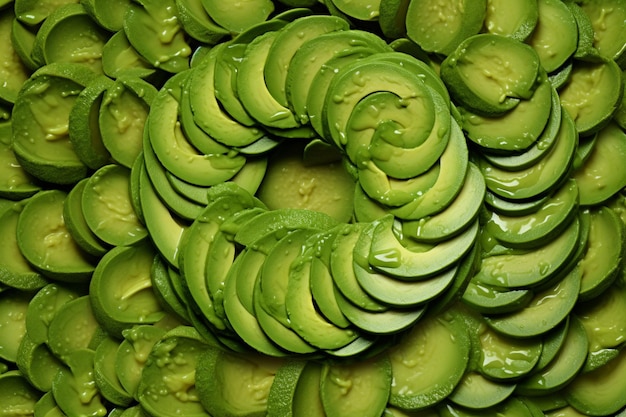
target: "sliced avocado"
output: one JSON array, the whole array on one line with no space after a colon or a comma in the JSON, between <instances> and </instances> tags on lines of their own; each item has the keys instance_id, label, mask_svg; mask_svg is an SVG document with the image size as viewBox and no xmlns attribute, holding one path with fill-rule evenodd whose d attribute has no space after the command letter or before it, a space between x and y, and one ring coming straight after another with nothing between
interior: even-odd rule
<instances>
[{"instance_id":1,"label":"sliced avocado","mask_svg":"<svg viewBox=\"0 0 626 417\"><path fill-rule=\"evenodd\" d=\"M17 370L13 370L0 374L0 400L7 413L15 410L18 412L29 413L33 415L36 404L43 394L30 385L27 379Z\"/></svg>"},{"instance_id":2,"label":"sliced avocado","mask_svg":"<svg viewBox=\"0 0 626 417\"><path fill-rule=\"evenodd\" d=\"M4 330L0 339L0 358L15 363L18 354L20 343L27 331L25 318L30 299L34 296L32 293L11 289L0 293L0 321Z\"/></svg>"},{"instance_id":3,"label":"sliced avocado","mask_svg":"<svg viewBox=\"0 0 626 417\"><path fill-rule=\"evenodd\" d=\"M108 77L115 78L122 74L135 75L142 78L153 78L159 72L155 67L142 56L139 53L130 43L123 29L113 34L104 45L102 51L102 65L103 71Z\"/></svg>"},{"instance_id":4,"label":"sliced avocado","mask_svg":"<svg viewBox=\"0 0 626 417\"><path fill-rule=\"evenodd\" d=\"M462 301L477 311L483 313L505 313L518 310L528 304L533 296L533 291L526 289L505 289L491 285L484 284L474 277L469 282L462 296Z\"/></svg>"},{"instance_id":5,"label":"sliced avocado","mask_svg":"<svg viewBox=\"0 0 626 417\"><path fill-rule=\"evenodd\" d=\"M65 4L72 3L79 3L75 0L61 0L52 2L48 2L36 0L18 0L15 5L15 13L18 20L30 26L36 26L41 23L57 8Z\"/></svg>"},{"instance_id":6,"label":"sliced avocado","mask_svg":"<svg viewBox=\"0 0 626 417\"><path fill-rule=\"evenodd\" d=\"M189 67L189 57L191 53L191 48L187 42L184 32L177 17L177 8L174 0L159 1L151 0L142 0L138 2L130 2L124 17L124 31L130 43L139 54L152 65L169 73L177 73Z\"/></svg>"},{"instance_id":7,"label":"sliced avocado","mask_svg":"<svg viewBox=\"0 0 626 417\"><path fill-rule=\"evenodd\" d=\"M238 34L255 25L264 22L274 10L274 4L269 0L246 0L241 2L231 3L226 3L216 0L200 0L208 14L216 23L232 33Z\"/></svg>"},{"instance_id":8,"label":"sliced avocado","mask_svg":"<svg viewBox=\"0 0 626 417\"><path fill-rule=\"evenodd\" d=\"M552 103L552 87L546 76L542 74L531 98L526 100L521 100L517 105L507 112L495 117L482 115L463 106L459 106L463 129L471 141L494 152L506 153L523 151L533 145L544 130L548 120Z\"/></svg>"},{"instance_id":9,"label":"sliced avocado","mask_svg":"<svg viewBox=\"0 0 626 417\"><path fill-rule=\"evenodd\" d=\"M453 309L438 315L426 316L410 329L388 353L391 360L393 382L390 393L389 404L402 409L411 410L423 410L438 403L452 393L461 380L468 366L470 347L470 336L460 313ZM430 375L422 379L421 375Z\"/></svg>"},{"instance_id":10,"label":"sliced avocado","mask_svg":"<svg viewBox=\"0 0 626 417\"><path fill-rule=\"evenodd\" d=\"M576 315L570 315L569 320L566 337L553 360L547 366L528 376L518 384L516 391L519 395L542 395L557 392L561 389L566 387L576 378L584 363L587 353L588 340L584 328Z\"/></svg>"},{"instance_id":11,"label":"sliced avocado","mask_svg":"<svg viewBox=\"0 0 626 417\"><path fill-rule=\"evenodd\" d=\"M82 196L82 204L86 222L94 234L103 241L113 245L125 245L135 243L147 237L147 230L137 217L130 201L130 170L120 165L110 164L104 166L94 173L86 183ZM110 202L115 202L113 206Z\"/></svg>"},{"instance_id":12,"label":"sliced avocado","mask_svg":"<svg viewBox=\"0 0 626 417\"><path fill-rule=\"evenodd\" d=\"M526 200L542 196L554 190L569 173L573 164L578 141L573 120L565 111L562 116L561 123L555 144L551 148L546 156L536 164L518 171L510 171L493 166L483 159L478 163L485 178L488 189L499 196L513 200Z\"/></svg>"},{"instance_id":13,"label":"sliced avocado","mask_svg":"<svg viewBox=\"0 0 626 417\"><path fill-rule=\"evenodd\" d=\"M206 45L215 45L228 35L228 30L216 23L203 6L202 1L186 0L176 0L176 4L178 11L178 18L184 31L192 38Z\"/></svg>"},{"instance_id":14,"label":"sliced avocado","mask_svg":"<svg viewBox=\"0 0 626 417\"><path fill-rule=\"evenodd\" d=\"M335 16L319 15L309 15L294 20L283 27L278 33L269 49L263 70L265 83L268 90L275 100L283 106L288 107L288 102L286 92L286 81L289 68L289 63L299 48L307 41L325 33L349 29L349 24L345 20Z\"/></svg>"},{"instance_id":15,"label":"sliced avocado","mask_svg":"<svg viewBox=\"0 0 626 417\"><path fill-rule=\"evenodd\" d=\"M623 67L626 45L623 41L624 37L624 27L622 23L625 16L623 8L619 7L619 2L613 1L596 1L575 1L588 17L593 29L593 45L602 56L615 60Z\"/></svg>"},{"instance_id":16,"label":"sliced avocado","mask_svg":"<svg viewBox=\"0 0 626 417\"><path fill-rule=\"evenodd\" d=\"M482 410L494 406L503 402L513 394L516 384L509 382L495 381L487 378L474 370L466 373L456 389L449 395L449 401L460 406L472 409Z\"/></svg>"},{"instance_id":17,"label":"sliced avocado","mask_svg":"<svg viewBox=\"0 0 626 417\"><path fill-rule=\"evenodd\" d=\"M484 257L480 270L476 273L476 279L485 284L497 287L514 288L525 288L539 285L546 282L561 270L575 256L581 233L582 228L581 221L577 216L570 220L567 227L559 236L547 241L542 245L530 249L519 251L506 251L502 253L497 253Z\"/></svg>"},{"instance_id":18,"label":"sliced avocado","mask_svg":"<svg viewBox=\"0 0 626 417\"><path fill-rule=\"evenodd\" d=\"M82 65L97 73L103 73L101 59L103 46L111 35L92 19L82 4L66 4L56 8L45 20L37 32L32 53L37 60L45 64L56 62L69 62Z\"/></svg>"},{"instance_id":19,"label":"sliced avocado","mask_svg":"<svg viewBox=\"0 0 626 417\"><path fill-rule=\"evenodd\" d=\"M240 355L216 349L209 348L204 351L200 357L196 371L196 386L203 406L213 415L221 415L257 417L265 415L268 407L267 400L276 374L285 361L284 359L274 359L257 354Z\"/></svg>"},{"instance_id":20,"label":"sliced avocado","mask_svg":"<svg viewBox=\"0 0 626 417\"><path fill-rule=\"evenodd\" d=\"M40 192L29 200L20 213L17 225L17 243L23 256L38 270L45 275L58 280L70 282L84 282L90 278L94 268L94 263L88 254L81 249L68 231L63 216L64 202L67 196L65 192L58 190L51 189Z\"/></svg>"},{"instance_id":21,"label":"sliced avocado","mask_svg":"<svg viewBox=\"0 0 626 417\"><path fill-rule=\"evenodd\" d=\"M123 21L126 10L131 0L114 0L113 2L98 0L84 0L81 3L89 15L102 27L112 32L116 32L123 29Z\"/></svg>"},{"instance_id":22,"label":"sliced avocado","mask_svg":"<svg viewBox=\"0 0 626 417\"><path fill-rule=\"evenodd\" d=\"M569 329L570 318L569 315L566 319L553 329L543 335L543 347L535 368L532 373L536 373L545 368L556 358L558 353L563 345Z\"/></svg>"},{"instance_id":23,"label":"sliced avocado","mask_svg":"<svg viewBox=\"0 0 626 417\"><path fill-rule=\"evenodd\" d=\"M407 12L406 19L407 37L415 42L426 51L446 55L450 54L467 37L477 34L481 29L486 15L487 4L486 0L473 1L461 0L448 1L432 6L426 0L410 1Z\"/></svg>"},{"instance_id":24,"label":"sliced avocado","mask_svg":"<svg viewBox=\"0 0 626 417\"><path fill-rule=\"evenodd\" d=\"M137 397L141 405L148 413L170 415L182 413L187 416L198 416L205 417L207 414L201 402L201 395L196 385L196 368L203 354L208 347L193 327L179 326L170 330L157 341L149 352L142 371L137 390Z\"/></svg>"},{"instance_id":25,"label":"sliced avocado","mask_svg":"<svg viewBox=\"0 0 626 417\"><path fill-rule=\"evenodd\" d=\"M119 246L114 248L106 254L98 264L90 284L90 292L94 314L103 327L111 334L121 336L122 330L141 323L154 323L160 320L165 314L153 292L151 277L152 265L156 252L153 246L148 242L131 246Z\"/></svg>"},{"instance_id":26,"label":"sliced avocado","mask_svg":"<svg viewBox=\"0 0 626 417\"><path fill-rule=\"evenodd\" d=\"M582 136L589 136L608 124L620 103L624 90L616 87L622 84L622 71L615 61L611 60L606 61L594 62L575 61L568 81L559 91L560 100L565 110L571 115L575 122L577 132ZM594 85L593 90L586 92L586 85Z\"/></svg>"},{"instance_id":27,"label":"sliced avocado","mask_svg":"<svg viewBox=\"0 0 626 417\"><path fill-rule=\"evenodd\" d=\"M3 10L0 20L0 34L1 44L4 49L2 56L3 67L1 74L3 80L6 80L0 88L0 100L13 104L22 85L30 76L30 69L24 64L15 50L14 44L12 41L13 22L16 18L13 9L8 10Z\"/></svg>"},{"instance_id":28,"label":"sliced avocado","mask_svg":"<svg viewBox=\"0 0 626 417\"><path fill-rule=\"evenodd\" d=\"M463 106L477 113L496 115L500 115L516 107L522 99L530 99L537 87L537 79L540 72L540 61L535 51L527 45L516 40L498 35L488 34L480 34L465 39L457 49L442 62L440 72L442 78L449 90L451 95Z\"/></svg>"},{"instance_id":29,"label":"sliced avocado","mask_svg":"<svg viewBox=\"0 0 626 417\"><path fill-rule=\"evenodd\" d=\"M537 4L539 14L537 24L531 35L526 41L537 53L546 72L551 73L563 65L576 51L578 44L578 27L577 22L570 9L565 2L550 0L539 0Z\"/></svg>"},{"instance_id":30,"label":"sliced avocado","mask_svg":"<svg viewBox=\"0 0 626 417\"><path fill-rule=\"evenodd\" d=\"M124 388L119 381L116 371L115 364L116 355L120 345L120 341L110 336L103 339L97 346L95 350L94 361L94 379L99 390L103 398L118 406L129 406L133 401L133 397Z\"/></svg>"},{"instance_id":31,"label":"sliced avocado","mask_svg":"<svg viewBox=\"0 0 626 417\"><path fill-rule=\"evenodd\" d=\"M54 317L61 306L67 302L72 300L84 294L77 289L69 286L58 283L50 283L41 289L34 295L29 303L29 306L26 312L26 330L29 335L29 339L36 344L47 342L49 333L48 329L51 321Z\"/></svg>"},{"instance_id":32,"label":"sliced avocado","mask_svg":"<svg viewBox=\"0 0 626 417\"><path fill-rule=\"evenodd\" d=\"M59 371L64 365L51 351L45 343L34 343L26 332L21 340L15 362L19 370L32 386L42 392L46 392L51 391L54 378Z\"/></svg>"},{"instance_id":33,"label":"sliced avocado","mask_svg":"<svg viewBox=\"0 0 626 417\"><path fill-rule=\"evenodd\" d=\"M461 234L449 240L440 243L420 252L412 250L402 245L395 234L393 228L393 216L387 216L380 220L372 235L372 244L368 256L368 262L374 269L406 281L418 281L435 275L456 264L462 256L470 250L477 238L478 228L477 220Z\"/></svg>"},{"instance_id":34,"label":"sliced avocado","mask_svg":"<svg viewBox=\"0 0 626 417\"><path fill-rule=\"evenodd\" d=\"M94 315L91 305L91 301L89 295L81 295L81 296L68 301L62 304L49 322L47 344L51 351L66 364L73 352L88 349L97 334L99 328L99 324Z\"/></svg>"},{"instance_id":35,"label":"sliced avocado","mask_svg":"<svg viewBox=\"0 0 626 417\"><path fill-rule=\"evenodd\" d=\"M150 277L153 290L158 301L165 311L176 316L182 324L188 324L190 320L189 313L189 306L186 297L181 296L176 288L182 284L178 283L174 283L168 266L161 255L155 256L152 264Z\"/></svg>"},{"instance_id":36,"label":"sliced avocado","mask_svg":"<svg viewBox=\"0 0 626 417\"><path fill-rule=\"evenodd\" d=\"M562 272L560 276L556 279L556 283L541 291L537 292L527 306L518 311L501 315L493 315L485 317L487 324L499 332L515 337L530 337L543 334L558 324L571 312L576 301L582 276L581 270L577 265L570 269Z\"/></svg>"},{"instance_id":37,"label":"sliced avocado","mask_svg":"<svg viewBox=\"0 0 626 417\"><path fill-rule=\"evenodd\" d=\"M344 13L348 16L363 21L374 21L378 20L381 1L379 0L360 0L356 1L346 0L328 0L342 13Z\"/></svg>"},{"instance_id":38,"label":"sliced avocado","mask_svg":"<svg viewBox=\"0 0 626 417\"><path fill-rule=\"evenodd\" d=\"M532 0L519 0L515 1L493 0L488 0L485 18L484 22L484 26L487 32L504 36L510 37L519 41L523 41L532 33L536 26L538 19L538 6L536 1Z\"/></svg>"},{"instance_id":39,"label":"sliced avocado","mask_svg":"<svg viewBox=\"0 0 626 417\"><path fill-rule=\"evenodd\" d=\"M626 170L623 163L619 162L626 151L624 147L626 133L616 124L612 122L599 132L595 143L585 163L574 171L573 176L579 185L580 193L580 201L582 205L593 205L603 203L626 185Z\"/></svg>"},{"instance_id":40,"label":"sliced avocado","mask_svg":"<svg viewBox=\"0 0 626 417\"><path fill-rule=\"evenodd\" d=\"M337 417L356 412L360 416L380 416L386 407L392 383L392 365L389 357L385 353L375 357L351 362L341 363L328 361L323 365L320 378L320 395L325 414L329 417Z\"/></svg>"},{"instance_id":41,"label":"sliced avocado","mask_svg":"<svg viewBox=\"0 0 626 417\"><path fill-rule=\"evenodd\" d=\"M62 63L53 63L40 68L25 82L15 103L12 114L13 127L12 144L16 158L26 171L34 176L50 183L63 184L72 184L87 176L88 170L78 156L70 141L68 126L69 115L80 91L96 77L95 73L80 64Z\"/></svg>"}]
</instances>

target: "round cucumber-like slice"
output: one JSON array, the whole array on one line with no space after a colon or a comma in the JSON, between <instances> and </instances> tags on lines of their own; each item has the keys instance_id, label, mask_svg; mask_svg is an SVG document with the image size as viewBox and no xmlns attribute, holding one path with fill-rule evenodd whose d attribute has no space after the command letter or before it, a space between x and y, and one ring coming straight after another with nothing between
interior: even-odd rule
<instances>
[{"instance_id":1,"label":"round cucumber-like slice","mask_svg":"<svg viewBox=\"0 0 626 417\"><path fill-rule=\"evenodd\" d=\"M116 0L112 1L94 0L87 0L80 2L93 20L100 26L111 32L116 32L123 29L123 22L126 11L130 3L130 0Z\"/></svg>"},{"instance_id":2,"label":"round cucumber-like slice","mask_svg":"<svg viewBox=\"0 0 626 417\"><path fill-rule=\"evenodd\" d=\"M103 46L109 38L110 33L97 24L87 12L83 4L67 4L58 7L46 18L37 32L32 53L35 59L45 64L56 62L68 62L82 65L99 74L103 72L101 60Z\"/></svg>"},{"instance_id":3,"label":"round cucumber-like slice","mask_svg":"<svg viewBox=\"0 0 626 417\"><path fill-rule=\"evenodd\" d=\"M91 277L94 267L92 260L78 245L67 229L63 215L64 204L67 194L63 191L51 189L39 192L28 201L20 214L17 225L17 243L23 256L39 271L48 277L58 280L72 282L83 282Z\"/></svg>"},{"instance_id":4,"label":"round cucumber-like slice","mask_svg":"<svg viewBox=\"0 0 626 417\"><path fill-rule=\"evenodd\" d=\"M0 293L0 320L3 330L0 340L0 358L14 363L17 357L20 343L26 332L26 325L25 318L29 303L32 298L32 293L12 289Z\"/></svg>"},{"instance_id":5,"label":"round cucumber-like slice","mask_svg":"<svg viewBox=\"0 0 626 417\"><path fill-rule=\"evenodd\" d=\"M98 344L95 350L94 361L94 380L103 398L118 406L128 406L133 403L133 398L122 386L117 375L115 365L115 361L121 341L110 336L106 336Z\"/></svg>"},{"instance_id":6,"label":"round cucumber-like slice","mask_svg":"<svg viewBox=\"0 0 626 417\"><path fill-rule=\"evenodd\" d=\"M103 327L111 334L120 336L123 329L142 323L154 323L160 320L165 314L158 302L152 289L151 272L153 260L156 254L154 247L147 240L143 243L130 246L118 246L110 250L99 262L94 272L90 285L90 295L94 314Z\"/></svg>"},{"instance_id":7,"label":"round cucumber-like slice","mask_svg":"<svg viewBox=\"0 0 626 417\"><path fill-rule=\"evenodd\" d=\"M515 389L515 383L498 381L494 381L489 379L477 372L470 372L465 373L459 385L448 398L453 403L460 406L476 410L480 410L494 406L503 402L512 395Z\"/></svg>"},{"instance_id":8,"label":"round cucumber-like slice","mask_svg":"<svg viewBox=\"0 0 626 417\"><path fill-rule=\"evenodd\" d=\"M82 193L82 203L85 220L92 231L99 239L111 245L129 245L140 241L147 237L147 230L137 217L133 209L130 199L130 170L120 165L110 164L104 166L95 172L88 180Z\"/></svg>"},{"instance_id":9,"label":"round cucumber-like slice","mask_svg":"<svg viewBox=\"0 0 626 417\"><path fill-rule=\"evenodd\" d=\"M11 39L15 16L13 10L4 10L0 16L0 44L3 48L2 57L2 64L0 72L1 79L4 80L0 88L0 100L10 103L14 103L22 84L30 77L30 70L21 59L15 50L15 46Z\"/></svg>"},{"instance_id":10,"label":"round cucumber-like slice","mask_svg":"<svg viewBox=\"0 0 626 417\"><path fill-rule=\"evenodd\" d=\"M534 30L537 24L539 15L537 2L532 0L517 0L513 1L505 0L488 0L484 24L486 31L490 33L508 37L521 41L526 40Z\"/></svg>"},{"instance_id":11,"label":"round cucumber-like slice","mask_svg":"<svg viewBox=\"0 0 626 417\"><path fill-rule=\"evenodd\" d=\"M0 411L10 413L14 410L30 414L34 413L35 405L42 395L42 393L30 385L27 379L17 370L13 370L0 374L0 407Z\"/></svg>"},{"instance_id":12,"label":"round cucumber-like slice","mask_svg":"<svg viewBox=\"0 0 626 417\"><path fill-rule=\"evenodd\" d=\"M62 304L58 309L49 324L47 345L53 353L65 363L66 363L69 357L74 352L89 348L92 342L97 336L99 324L94 315L89 295L83 295Z\"/></svg>"},{"instance_id":13,"label":"round cucumber-like slice","mask_svg":"<svg viewBox=\"0 0 626 417\"><path fill-rule=\"evenodd\" d=\"M274 10L274 5L272 1L268 0L245 0L241 2L227 3L217 0L201 0L203 6L209 15L216 23L232 33L240 33L256 25L265 21Z\"/></svg>"},{"instance_id":14,"label":"round cucumber-like slice","mask_svg":"<svg viewBox=\"0 0 626 417\"><path fill-rule=\"evenodd\" d=\"M59 371L64 365L51 351L45 343L36 343L32 341L27 331L22 338L20 343L15 362L19 370L33 387L43 392L51 391L54 378Z\"/></svg>"},{"instance_id":15,"label":"round cucumber-like slice","mask_svg":"<svg viewBox=\"0 0 626 417\"><path fill-rule=\"evenodd\" d=\"M59 283L50 283L38 291L33 297L29 303L25 318L26 322L26 329L32 342L36 344L47 342L49 333L48 329L51 322L62 305L84 294L77 289L67 285Z\"/></svg>"},{"instance_id":16,"label":"round cucumber-like slice","mask_svg":"<svg viewBox=\"0 0 626 417\"><path fill-rule=\"evenodd\" d=\"M413 410L425 409L438 403L451 394L460 382L468 366L470 350L470 340L469 333L461 314L453 309L440 314L424 317L403 336L396 345L391 347L388 353L391 361L393 383L391 387L389 404L402 409ZM419 375L429 375L429 378L420 378Z\"/></svg>"}]
</instances>

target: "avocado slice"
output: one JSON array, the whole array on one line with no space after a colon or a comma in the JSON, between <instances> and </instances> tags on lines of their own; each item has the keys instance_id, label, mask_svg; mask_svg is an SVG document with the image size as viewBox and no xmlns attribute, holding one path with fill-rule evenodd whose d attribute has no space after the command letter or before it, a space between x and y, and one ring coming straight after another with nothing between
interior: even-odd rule
<instances>
[{"instance_id":1,"label":"avocado slice","mask_svg":"<svg viewBox=\"0 0 626 417\"><path fill-rule=\"evenodd\" d=\"M509 382L495 381L490 379L475 371L471 371L466 373L456 389L448 397L449 401L457 405L474 410L483 410L486 408L492 407L502 403L513 394L516 384Z\"/></svg>"},{"instance_id":2,"label":"avocado slice","mask_svg":"<svg viewBox=\"0 0 626 417\"><path fill-rule=\"evenodd\" d=\"M503 36L510 37L519 41L525 41L535 29L539 15L537 2L533 0L518 0L514 1L502 0L488 0L487 5L484 26L487 32Z\"/></svg>"},{"instance_id":3,"label":"avocado slice","mask_svg":"<svg viewBox=\"0 0 626 417\"><path fill-rule=\"evenodd\" d=\"M265 21L274 10L274 5L272 1L268 0L245 0L241 2L229 3L225 3L218 0L201 0L202 5L210 17L219 25L231 33L241 33L247 29Z\"/></svg>"}]
</instances>

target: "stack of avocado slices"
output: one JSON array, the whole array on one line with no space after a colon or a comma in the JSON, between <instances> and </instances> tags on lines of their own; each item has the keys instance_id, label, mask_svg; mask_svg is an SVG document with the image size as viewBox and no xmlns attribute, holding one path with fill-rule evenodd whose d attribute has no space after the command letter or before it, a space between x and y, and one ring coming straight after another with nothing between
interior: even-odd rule
<instances>
[{"instance_id":1,"label":"stack of avocado slices","mask_svg":"<svg viewBox=\"0 0 626 417\"><path fill-rule=\"evenodd\" d=\"M620 0L69 0L0 0L0 415L150 417L357 416L493 416L626 416L626 77L626 5Z\"/></svg>"}]
</instances>

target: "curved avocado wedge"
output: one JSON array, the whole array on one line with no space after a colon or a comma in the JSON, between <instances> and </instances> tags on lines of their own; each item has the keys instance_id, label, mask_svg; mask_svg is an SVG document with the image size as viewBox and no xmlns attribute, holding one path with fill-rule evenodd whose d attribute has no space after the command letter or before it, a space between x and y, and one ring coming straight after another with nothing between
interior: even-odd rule
<instances>
[{"instance_id":1,"label":"curved avocado wedge","mask_svg":"<svg viewBox=\"0 0 626 417\"><path fill-rule=\"evenodd\" d=\"M322 242L318 243L314 234L309 240L315 242L309 244L300 257L295 260L294 264L290 269L286 297L286 307L291 326L304 340L322 350L335 350L343 348L356 339L358 332L353 328L341 328L330 322L318 312L311 291L312 260L318 244L330 244Z\"/></svg>"},{"instance_id":2,"label":"curved avocado wedge","mask_svg":"<svg viewBox=\"0 0 626 417\"><path fill-rule=\"evenodd\" d=\"M115 0L111 1L103 0L86 0L81 2L81 3L89 15L102 27L111 32L116 32L123 29L123 21L126 10L131 0Z\"/></svg>"},{"instance_id":3,"label":"curved avocado wedge","mask_svg":"<svg viewBox=\"0 0 626 417\"><path fill-rule=\"evenodd\" d=\"M488 285L513 289L531 287L538 285L547 281L557 273L570 261L576 252L581 234L581 221L577 215L568 223L567 227L561 234L539 246L530 249L514 252L497 253L484 258L480 269L475 276L477 280Z\"/></svg>"},{"instance_id":4,"label":"curved avocado wedge","mask_svg":"<svg viewBox=\"0 0 626 417\"><path fill-rule=\"evenodd\" d=\"M309 40L326 33L349 29L349 23L337 16L319 15L309 15L294 20L290 22L278 32L268 52L263 70L267 89L277 102L285 107L289 105L286 92L286 83L289 64L294 55L301 46Z\"/></svg>"},{"instance_id":5,"label":"curved avocado wedge","mask_svg":"<svg viewBox=\"0 0 626 417\"><path fill-rule=\"evenodd\" d=\"M218 43L229 34L228 30L217 24L207 12L201 1L185 0L175 0L178 11L178 17L182 27L189 36L202 43L208 45L214 45Z\"/></svg>"},{"instance_id":6,"label":"curved avocado wedge","mask_svg":"<svg viewBox=\"0 0 626 417\"><path fill-rule=\"evenodd\" d=\"M576 181L568 180L557 190L534 212L526 215L516 216L502 215L494 211L487 215L488 218L485 223L483 231L496 239L503 244L514 248L535 247L543 242L553 239L567 226L572 217L576 215L578 210L579 192Z\"/></svg>"},{"instance_id":7,"label":"curved avocado wedge","mask_svg":"<svg viewBox=\"0 0 626 417\"><path fill-rule=\"evenodd\" d=\"M516 386L514 383L501 382L492 380L475 371L470 371L465 374L458 386L448 398L453 403L460 406L475 410L482 410L502 403L513 394Z\"/></svg>"},{"instance_id":8,"label":"curved avocado wedge","mask_svg":"<svg viewBox=\"0 0 626 417\"><path fill-rule=\"evenodd\" d=\"M517 106L522 99L530 99L537 87L537 79L540 73L540 62L537 53L529 46L516 40L494 34L478 34L464 40L459 47L442 62L440 71L441 77L449 89L452 96L458 103L474 112L487 115L501 115Z\"/></svg>"},{"instance_id":9,"label":"curved avocado wedge","mask_svg":"<svg viewBox=\"0 0 626 417\"><path fill-rule=\"evenodd\" d=\"M352 18L362 21L377 21L380 14L379 10L381 2L380 0L360 0L356 1L346 0L329 0L340 12Z\"/></svg>"},{"instance_id":10,"label":"curved avocado wedge","mask_svg":"<svg viewBox=\"0 0 626 417\"><path fill-rule=\"evenodd\" d=\"M272 1L268 0L247 0L231 3L218 0L201 0L202 5L210 17L219 25L231 33L238 34L265 21L274 10L274 5Z\"/></svg>"},{"instance_id":11,"label":"curved avocado wedge","mask_svg":"<svg viewBox=\"0 0 626 417\"><path fill-rule=\"evenodd\" d=\"M454 265L466 253L470 250L477 238L478 232L478 222L474 221L463 233L451 239L432 246L420 252L405 247L395 234L393 228L393 216L387 216L378 221L372 235L372 244L368 256L368 262L375 270L385 273L406 281L418 281L435 275Z\"/></svg>"},{"instance_id":12,"label":"curved avocado wedge","mask_svg":"<svg viewBox=\"0 0 626 417\"><path fill-rule=\"evenodd\" d=\"M124 17L124 31L130 43L137 52L154 67L170 73L177 73L189 68L189 60L192 50L185 38L185 34L176 15L177 8L174 0L142 0L138 2L130 2Z\"/></svg>"},{"instance_id":13,"label":"curved avocado wedge","mask_svg":"<svg viewBox=\"0 0 626 417\"><path fill-rule=\"evenodd\" d=\"M485 316L486 323L498 332L515 337L530 337L543 334L558 325L572 310L577 299L582 277L581 267L575 266L568 270L562 271L554 284L536 293L531 301L521 310L506 314Z\"/></svg>"},{"instance_id":14,"label":"curved avocado wedge","mask_svg":"<svg viewBox=\"0 0 626 417\"><path fill-rule=\"evenodd\" d=\"M111 36L103 47L102 52L102 66L104 74L112 78L116 78L122 74L127 74L136 76L145 79L157 78L155 76L159 73L157 69L143 57L139 53L130 43L124 30L120 30Z\"/></svg>"},{"instance_id":15,"label":"curved avocado wedge","mask_svg":"<svg viewBox=\"0 0 626 417\"><path fill-rule=\"evenodd\" d=\"M556 141L545 156L536 164L518 171L511 171L493 166L485 159L480 159L478 164L485 178L488 190L501 197L514 201L533 199L547 194L554 190L567 176L571 170L574 162L578 140L573 119L564 111L561 119L561 123Z\"/></svg>"}]
</instances>

